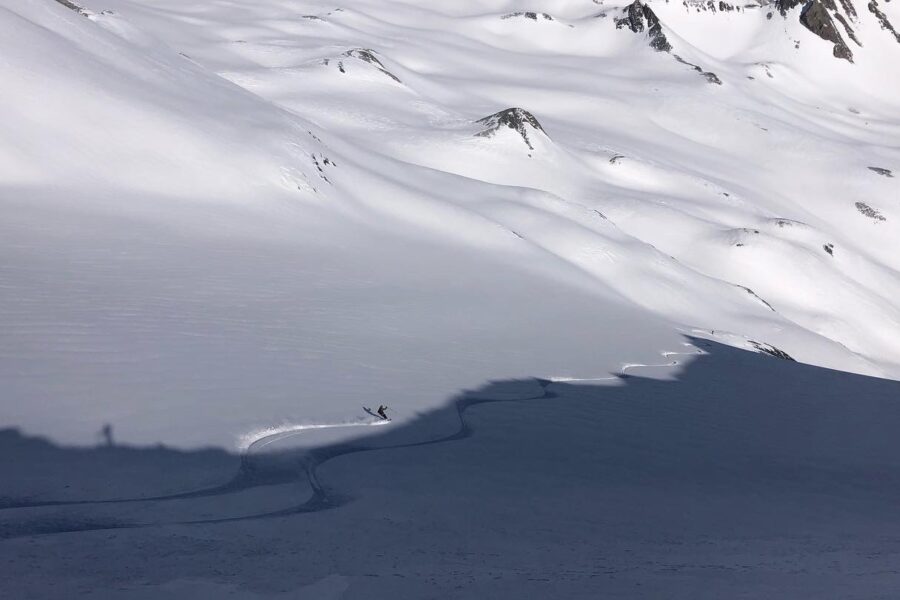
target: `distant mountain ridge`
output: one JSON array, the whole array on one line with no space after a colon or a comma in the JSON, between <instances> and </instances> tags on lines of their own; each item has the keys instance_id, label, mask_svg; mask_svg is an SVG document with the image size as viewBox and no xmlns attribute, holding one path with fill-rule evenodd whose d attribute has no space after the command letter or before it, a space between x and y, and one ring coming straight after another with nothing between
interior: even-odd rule
<instances>
[{"instance_id":1,"label":"distant mountain ridge","mask_svg":"<svg viewBox=\"0 0 900 600\"><path fill-rule=\"evenodd\" d=\"M833 45L832 55L836 58L853 62L854 56L851 46L862 48L864 43L858 30L862 22L878 25L883 35L887 35L900 44L900 35L888 15L881 10L878 0L871 0L867 3L865 12L857 10L852 0L776 0L769 2L735 4L719 0L682 0L682 4L688 12L763 14L773 27L779 26L778 15L781 19L798 22L811 33ZM658 0L635 1L623 9L625 16L615 19L618 27L626 26L638 34L646 29L651 47L665 52L672 49L664 34L665 20L660 20L653 8L663 3Z\"/></svg>"}]
</instances>

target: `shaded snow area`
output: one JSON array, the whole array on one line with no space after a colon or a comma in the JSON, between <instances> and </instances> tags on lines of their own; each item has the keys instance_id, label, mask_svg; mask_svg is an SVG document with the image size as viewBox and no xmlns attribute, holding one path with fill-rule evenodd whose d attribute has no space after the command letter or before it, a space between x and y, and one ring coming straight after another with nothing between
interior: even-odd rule
<instances>
[{"instance_id":1,"label":"shaded snow area","mask_svg":"<svg viewBox=\"0 0 900 600\"><path fill-rule=\"evenodd\" d=\"M241 452L124 447L74 448L11 430L0 432L0 451L18 458L0 465L5 497L0 500L0 555L7 597L198 598L714 598L889 598L900 585L900 530L894 517L900 496L899 383L785 361L693 338L668 367L636 367L603 381L512 380L495 382L458 395L445 404L402 424L377 427L375 436L330 443L311 429L262 433Z\"/></svg>"},{"instance_id":2,"label":"shaded snow area","mask_svg":"<svg viewBox=\"0 0 900 600\"><path fill-rule=\"evenodd\" d=\"M0 0L0 597L11 598L891 598L900 587L900 534L896 529L900 366L900 3L818 0L747 4L610 0L333 0Z\"/></svg>"}]
</instances>

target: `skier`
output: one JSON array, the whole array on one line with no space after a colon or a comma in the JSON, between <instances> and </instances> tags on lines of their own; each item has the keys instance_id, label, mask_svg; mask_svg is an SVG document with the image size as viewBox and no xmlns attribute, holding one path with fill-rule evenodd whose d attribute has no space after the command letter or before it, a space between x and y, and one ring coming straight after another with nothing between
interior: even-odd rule
<instances>
[{"instance_id":1,"label":"skier","mask_svg":"<svg viewBox=\"0 0 900 600\"><path fill-rule=\"evenodd\" d=\"M386 414L386 411L388 407L382 404L378 408L376 412L382 419L387 420L388 420L388 418Z\"/></svg>"}]
</instances>

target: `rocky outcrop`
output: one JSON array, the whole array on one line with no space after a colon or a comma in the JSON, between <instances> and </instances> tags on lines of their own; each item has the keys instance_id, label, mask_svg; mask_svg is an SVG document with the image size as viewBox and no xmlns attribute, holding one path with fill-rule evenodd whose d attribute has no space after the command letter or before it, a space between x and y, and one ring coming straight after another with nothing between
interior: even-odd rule
<instances>
[{"instance_id":1,"label":"rocky outcrop","mask_svg":"<svg viewBox=\"0 0 900 600\"><path fill-rule=\"evenodd\" d=\"M876 209L870 206L863 202L856 202L855 205L858 211L862 214L872 219L877 222L881 222L886 221L886 217L885 217Z\"/></svg>"},{"instance_id":2,"label":"rocky outcrop","mask_svg":"<svg viewBox=\"0 0 900 600\"><path fill-rule=\"evenodd\" d=\"M851 0L839 0L840 3L846 14L849 18L855 22L858 17L856 10Z\"/></svg>"},{"instance_id":3,"label":"rocky outcrop","mask_svg":"<svg viewBox=\"0 0 900 600\"><path fill-rule=\"evenodd\" d=\"M794 358L782 350L770 344L762 342L758 342L750 339L749 342L759 353L765 354L784 360L796 362Z\"/></svg>"},{"instance_id":4,"label":"rocky outcrop","mask_svg":"<svg viewBox=\"0 0 900 600\"><path fill-rule=\"evenodd\" d=\"M862 44L856 35L853 29L850 24L847 20L841 13L835 12L833 16L844 28L846 34L857 46L862 47Z\"/></svg>"},{"instance_id":5,"label":"rocky outcrop","mask_svg":"<svg viewBox=\"0 0 900 600\"><path fill-rule=\"evenodd\" d=\"M812 0L803 7L800 17L800 22L810 31L826 41L833 43L833 55L838 58L853 62L853 55L837 28L822 0Z\"/></svg>"},{"instance_id":6,"label":"rocky outcrop","mask_svg":"<svg viewBox=\"0 0 900 600\"><path fill-rule=\"evenodd\" d=\"M774 4L775 4L781 15L786 17L788 13L798 6L799 6L807 0L776 0Z\"/></svg>"},{"instance_id":7,"label":"rocky outcrop","mask_svg":"<svg viewBox=\"0 0 900 600\"><path fill-rule=\"evenodd\" d=\"M330 65L332 60L336 60L338 70L342 73L347 73L347 67L344 60L346 58L356 59L365 62L374 66L383 74L401 84L401 80L387 69L383 64L375 55L374 51L366 48L356 48L347 51L342 54L336 59L326 58L321 62L326 66Z\"/></svg>"},{"instance_id":8,"label":"rocky outcrop","mask_svg":"<svg viewBox=\"0 0 900 600\"><path fill-rule=\"evenodd\" d=\"M478 120L477 123L486 126L483 130L474 135L484 137L492 137L504 126L517 132L525 142L529 149L534 150L529 133L539 132L547 135L543 128L536 118L529 112L521 108L514 107L493 114Z\"/></svg>"},{"instance_id":9,"label":"rocky outcrop","mask_svg":"<svg viewBox=\"0 0 900 600\"><path fill-rule=\"evenodd\" d=\"M833 44L833 55L837 58L853 62L853 54L841 33L836 22L842 26L847 37L859 47L863 45L854 29L853 25L859 17L851 0L807 0L775 0L774 4L784 18L795 8L802 6L799 19L804 27L819 37ZM842 9L838 8L838 1Z\"/></svg>"},{"instance_id":10,"label":"rocky outcrop","mask_svg":"<svg viewBox=\"0 0 900 600\"><path fill-rule=\"evenodd\" d=\"M700 67L683 59L677 55L673 55L675 59L685 65L690 66L694 70L700 73L708 82L713 84L722 85L722 81L718 77L716 74L710 71L705 71Z\"/></svg>"},{"instance_id":11,"label":"rocky outcrop","mask_svg":"<svg viewBox=\"0 0 900 600\"><path fill-rule=\"evenodd\" d=\"M545 20L552 21L553 17L547 13L525 12L516 12L512 13L509 13L502 16L501 19L508 19L512 18L521 17L536 21L540 17Z\"/></svg>"},{"instance_id":12,"label":"rocky outcrop","mask_svg":"<svg viewBox=\"0 0 900 600\"><path fill-rule=\"evenodd\" d=\"M755 293L753 290L745 286L738 285L736 286L744 290L757 301L765 306L773 312L777 312L773 306L768 302Z\"/></svg>"},{"instance_id":13,"label":"rocky outcrop","mask_svg":"<svg viewBox=\"0 0 900 600\"><path fill-rule=\"evenodd\" d=\"M640 33L646 30L650 40L649 45L657 51L669 52L672 48L665 35L658 17L650 8L639 0L635 0L632 4L624 9L624 16L615 20L616 29L627 28L636 33Z\"/></svg>"},{"instance_id":14,"label":"rocky outcrop","mask_svg":"<svg viewBox=\"0 0 900 600\"><path fill-rule=\"evenodd\" d=\"M673 48L666 37L659 19L653 11L639 0L635 0L632 4L625 8L623 17L615 19L616 29L626 28L638 34L646 31L650 40L649 45L654 49L660 52L671 52ZM674 58L681 63L690 67L699 73L710 83L720 85L723 83L716 74L710 71L706 71L699 66L689 62L674 54ZM709 10L715 11L715 5L713 1L709 0L708 4ZM722 6L731 6L721 2Z\"/></svg>"},{"instance_id":15,"label":"rocky outcrop","mask_svg":"<svg viewBox=\"0 0 900 600\"><path fill-rule=\"evenodd\" d=\"M869 166L868 169L878 174L886 177L893 178L894 176L891 170L886 168Z\"/></svg>"},{"instance_id":16,"label":"rocky outcrop","mask_svg":"<svg viewBox=\"0 0 900 600\"><path fill-rule=\"evenodd\" d=\"M68 0L56 0L56 2L86 17L88 13L87 13L84 8Z\"/></svg>"},{"instance_id":17,"label":"rocky outcrop","mask_svg":"<svg viewBox=\"0 0 900 600\"><path fill-rule=\"evenodd\" d=\"M892 34L897 42L900 43L900 32L897 31L889 20L886 14L879 9L877 0L871 0L868 5L869 11L878 19L882 29L886 30Z\"/></svg>"},{"instance_id":18,"label":"rocky outcrop","mask_svg":"<svg viewBox=\"0 0 900 600\"><path fill-rule=\"evenodd\" d=\"M705 11L714 13L719 12L742 12L746 9L755 7L756 5L750 4L741 6L728 3L723 0L682 0L683 6L689 10L693 9L697 12Z\"/></svg>"},{"instance_id":19,"label":"rocky outcrop","mask_svg":"<svg viewBox=\"0 0 900 600\"><path fill-rule=\"evenodd\" d=\"M346 51L344 56L358 59L373 65L384 74L391 78L399 83L400 79L390 72L387 69L375 55L373 50L362 48L359 48Z\"/></svg>"}]
</instances>

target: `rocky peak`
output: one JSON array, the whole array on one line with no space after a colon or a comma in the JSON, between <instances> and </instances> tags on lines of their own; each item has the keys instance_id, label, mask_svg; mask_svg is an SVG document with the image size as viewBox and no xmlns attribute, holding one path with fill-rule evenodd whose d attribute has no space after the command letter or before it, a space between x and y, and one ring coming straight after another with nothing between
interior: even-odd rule
<instances>
[{"instance_id":1,"label":"rocky peak","mask_svg":"<svg viewBox=\"0 0 900 600\"><path fill-rule=\"evenodd\" d=\"M800 17L800 22L809 30L821 38L834 44L833 49L833 56L843 59L853 62L853 55L837 28L830 14L822 0L811 0L803 7ZM825 0L833 9L834 7L832 0Z\"/></svg>"},{"instance_id":2,"label":"rocky peak","mask_svg":"<svg viewBox=\"0 0 900 600\"><path fill-rule=\"evenodd\" d=\"M890 21L885 13L880 10L877 0L871 0L868 4L868 9L877 19L882 29L887 31L892 34L896 41L900 44L900 32L898 32ZM891 0L884 0L887 2Z\"/></svg>"},{"instance_id":3,"label":"rocky peak","mask_svg":"<svg viewBox=\"0 0 900 600\"><path fill-rule=\"evenodd\" d=\"M390 72L376 56L374 51L366 48L354 48L344 53L344 56L354 58L373 65L379 70L386 75L398 82L401 82L394 74Z\"/></svg>"},{"instance_id":4,"label":"rocky peak","mask_svg":"<svg viewBox=\"0 0 900 600\"><path fill-rule=\"evenodd\" d=\"M665 35L658 17L650 8L639 0L635 0L632 4L624 9L624 16L616 19L616 29L627 28L636 33L640 33L647 30L650 40L650 46L658 51L669 52L672 48Z\"/></svg>"},{"instance_id":5,"label":"rocky peak","mask_svg":"<svg viewBox=\"0 0 900 600\"><path fill-rule=\"evenodd\" d=\"M529 136L529 130L536 131L546 134L543 128L533 114L521 108L513 107L498 112L478 120L477 123L486 126L483 130L474 135L485 137L493 137L503 126L514 130L522 137L529 149L534 149Z\"/></svg>"},{"instance_id":6,"label":"rocky peak","mask_svg":"<svg viewBox=\"0 0 900 600\"><path fill-rule=\"evenodd\" d=\"M853 62L853 54L840 32L836 22L842 26L848 38L858 46L862 45L851 24L856 22L858 18L857 12L851 0L839 0L840 10L835 0L775 0L774 4L782 16L787 18L788 13L800 6L799 22L807 29L819 37L833 44L833 55L838 58Z\"/></svg>"},{"instance_id":7,"label":"rocky peak","mask_svg":"<svg viewBox=\"0 0 900 600\"><path fill-rule=\"evenodd\" d=\"M659 19L649 6L639 0L635 1L623 10L624 16L615 19L616 29L626 28L636 33L641 33L646 30L650 39L649 45L654 49L660 52L671 52L673 48L666 37ZM704 70L699 66L685 60L676 54L672 54L677 61L690 67L705 77L708 82L720 85L723 83L715 73ZM711 0L704 4L698 4L698 6L709 7L715 12L715 3ZM725 3L720 1L723 11L730 10Z\"/></svg>"},{"instance_id":8,"label":"rocky peak","mask_svg":"<svg viewBox=\"0 0 900 600\"><path fill-rule=\"evenodd\" d=\"M342 73L348 73L349 64L345 64L345 59L350 58L355 59L370 64L383 74L397 82L401 83L400 79L388 70L378 58L373 50L365 48L355 48L346 51L339 56L334 58L325 58L321 63L328 67L334 60L338 69Z\"/></svg>"}]
</instances>

